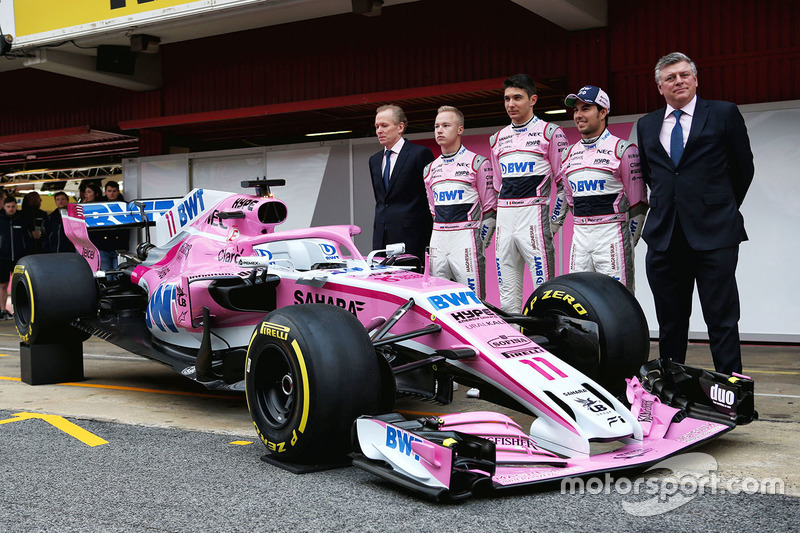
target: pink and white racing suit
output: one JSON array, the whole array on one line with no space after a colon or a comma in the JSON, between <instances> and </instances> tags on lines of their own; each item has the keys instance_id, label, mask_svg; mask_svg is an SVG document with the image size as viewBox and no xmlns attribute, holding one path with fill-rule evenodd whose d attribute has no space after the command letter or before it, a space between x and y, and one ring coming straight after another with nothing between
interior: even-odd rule
<instances>
[{"instance_id":1,"label":"pink and white racing suit","mask_svg":"<svg viewBox=\"0 0 800 533\"><path fill-rule=\"evenodd\" d=\"M434 221L430 244L431 252L430 273L434 276L454 280L470 287L481 299L485 298L485 261L484 250L490 243L495 227L496 193L493 187L493 173L489 160L462 147L455 154L448 156L441 155L424 169L424 178L429 204Z\"/></svg>"},{"instance_id":2,"label":"pink and white racing suit","mask_svg":"<svg viewBox=\"0 0 800 533\"><path fill-rule=\"evenodd\" d=\"M566 203L573 212L574 232L570 254L570 272L594 271L614 277L634 292L634 272L633 249L638 241L648 207L646 186L641 174L638 147L613 135L607 129L597 139L580 141L562 153L562 166L559 179L569 181L566 190ZM553 225L561 226L567 211L555 209L552 218Z\"/></svg>"},{"instance_id":3,"label":"pink and white racing suit","mask_svg":"<svg viewBox=\"0 0 800 533\"><path fill-rule=\"evenodd\" d=\"M534 288L554 276L554 252L552 236L549 223L550 219L549 206L551 185L560 169L560 151L569 145L565 134L559 126L543 121L535 116L523 126L510 125L490 137L492 166L495 170L494 181L495 189L499 191L498 203L496 251L498 278L501 306L504 311L518 313L522 311L523 269L526 262L530 270Z\"/></svg>"}]
</instances>

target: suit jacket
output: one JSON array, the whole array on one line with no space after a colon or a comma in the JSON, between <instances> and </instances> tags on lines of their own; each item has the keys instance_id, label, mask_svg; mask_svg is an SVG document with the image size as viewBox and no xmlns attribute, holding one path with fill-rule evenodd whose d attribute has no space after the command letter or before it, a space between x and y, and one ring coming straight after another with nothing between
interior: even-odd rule
<instances>
[{"instance_id":1,"label":"suit jacket","mask_svg":"<svg viewBox=\"0 0 800 533\"><path fill-rule=\"evenodd\" d=\"M424 251L430 240L433 223L428 204L423 177L423 168L434 160L431 150L426 147L414 144L406 140L399 154L390 178L388 192L385 187L381 170L382 161L384 157L384 149L370 157L369 163L373 189L376 203L373 233L373 249L385 248L387 244L402 242L406 243L406 253L412 253L424 261Z\"/></svg>"},{"instance_id":2,"label":"suit jacket","mask_svg":"<svg viewBox=\"0 0 800 533\"><path fill-rule=\"evenodd\" d=\"M658 139L667 107L662 108L643 117L637 122L637 132L643 177L650 189L650 210L641 236L655 251L666 251L678 216L690 247L696 250L710 250L739 245L747 237L739 208L752 181L754 173L753 158L744 121L736 105L728 102L704 100L698 97L690 131L684 151L677 167Z\"/></svg>"}]
</instances>

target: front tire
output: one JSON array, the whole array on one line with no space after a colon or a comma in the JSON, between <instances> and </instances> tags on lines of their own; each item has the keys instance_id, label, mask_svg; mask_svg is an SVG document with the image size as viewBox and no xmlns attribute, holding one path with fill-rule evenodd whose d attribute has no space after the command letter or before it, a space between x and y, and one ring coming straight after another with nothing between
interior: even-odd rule
<instances>
[{"instance_id":1,"label":"front tire","mask_svg":"<svg viewBox=\"0 0 800 533\"><path fill-rule=\"evenodd\" d=\"M317 304L304 304L285 307L269 313L257 326L248 349L245 376L245 384L248 407L256 429L262 441L276 458L297 463L319 462L338 458L350 451L350 430L354 420L362 414L377 414L380 406L380 370L376 353L365 329L352 314L336 306Z\"/></svg>"},{"instance_id":2,"label":"front tire","mask_svg":"<svg viewBox=\"0 0 800 533\"><path fill-rule=\"evenodd\" d=\"M59 254L43 254L24 257L15 265L11 281L11 294L14 311L14 321L22 342L29 345L60 343L85 340L88 336L79 330L69 325L69 321L82 317L95 316L97 312L98 290L91 268L83 257L74 253L61 253Z\"/></svg>"},{"instance_id":3,"label":"front tire","mask_svg":"<svg viewBox=\"0 0 800 533\"><path fill-rule=\"evenodd\" d=\"M597 382L615 395L623 394L625 387L625 378L636 375L641 367L649 358L649 332L646 318L638 302L626 287L616 280L606 275L592 272L576 272L557 277L540 285L529 298L523 310L524 315L543 317L555 314L595 322L599 328L599 353L591 368L584 373L596 378ZM568 350L564 360L570 365Z\"/></svg>"}]
</instances>

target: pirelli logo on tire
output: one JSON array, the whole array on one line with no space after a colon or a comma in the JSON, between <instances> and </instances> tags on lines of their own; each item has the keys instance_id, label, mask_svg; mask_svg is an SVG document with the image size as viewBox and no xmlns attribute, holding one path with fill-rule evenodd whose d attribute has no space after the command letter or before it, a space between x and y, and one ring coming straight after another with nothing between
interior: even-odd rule
<instances>
[{"instance_id":1,"label":"pirelli logo on tire","mask_svg":"<svg viewBox=\"0 0 800 533\"><path fill-rule=\"evenodd\" d=\"M288 339L288 335L291 330L289 327L276 324L265 321L261 323L259 331L260 335L265 335L277 338L285 341Z\"/></svg>"},{"instance_id":2,"label":"pirelli logo on tire","mask_svg":"<svg viewBox=\"0 0 800 533\"><path fill-rule=\"evenodd\" d=\"M587 311L581 303L577 301L575 297L564 291L556 290L545 290L540 297L538 296L533 297L526 309L525 308L524 314L529 314L533 309L533 307L538 300L544 300L552 298L558 300L562 300L573 308L579 315L583 315L587 314Z\"/></svg>"}]
</instances>

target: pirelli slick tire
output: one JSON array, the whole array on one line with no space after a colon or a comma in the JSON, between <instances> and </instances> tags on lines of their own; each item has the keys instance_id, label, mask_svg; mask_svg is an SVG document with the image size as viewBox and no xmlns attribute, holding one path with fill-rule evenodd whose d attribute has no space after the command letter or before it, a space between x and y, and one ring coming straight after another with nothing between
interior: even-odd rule
<instances>
[{"instance_id":1,"label":"pirelli slick tire","mask_svg":"<svg viewBox=\"0 0 800 533\"><path fill-rule=\"evenodd\" d=\"M320 304L299 304L278 309L270 313L257 325L248 349L245 370L245 385L248 408L261 440L275 458L294 463L317 463L341 457L350 451L350 430L355 419L362 414L377 414L381 403L380 370L376 353L366 331L353 314L336 306Z\"/></svg>"},{"instance_id":2,"label":"pirelli slick tire","mask_svg":"<svg viewBox=\"0 0 800 533\"><path fill-rule=\"evenodd\" d=\"M635 297L618 281L606 275L590 272L579 272L557 277L540 285L529 298L523 310L524 315L543 317L554 314L595 322L599 327L599 353L594 374L597 382L617 396L625 390L625 379L637 374L640 368L649 358L649 332L645 316Z\"/></svg>"},{"instance_id":3,"label":"pirelli slick tire","mask_svg":"<svg viewBox=\"0 0 800 533\"><path fill-rule=\"evenodd\" d=\"M11 294L15 325L23 343L30 345L60 343L85 340L89 336L68 324L76 318L94 316L97 312L97 285L90 267L81 255L69 253L60 254L41 254L24 257L15 266L11 281Z\"/></svg>"}]
</instances>

